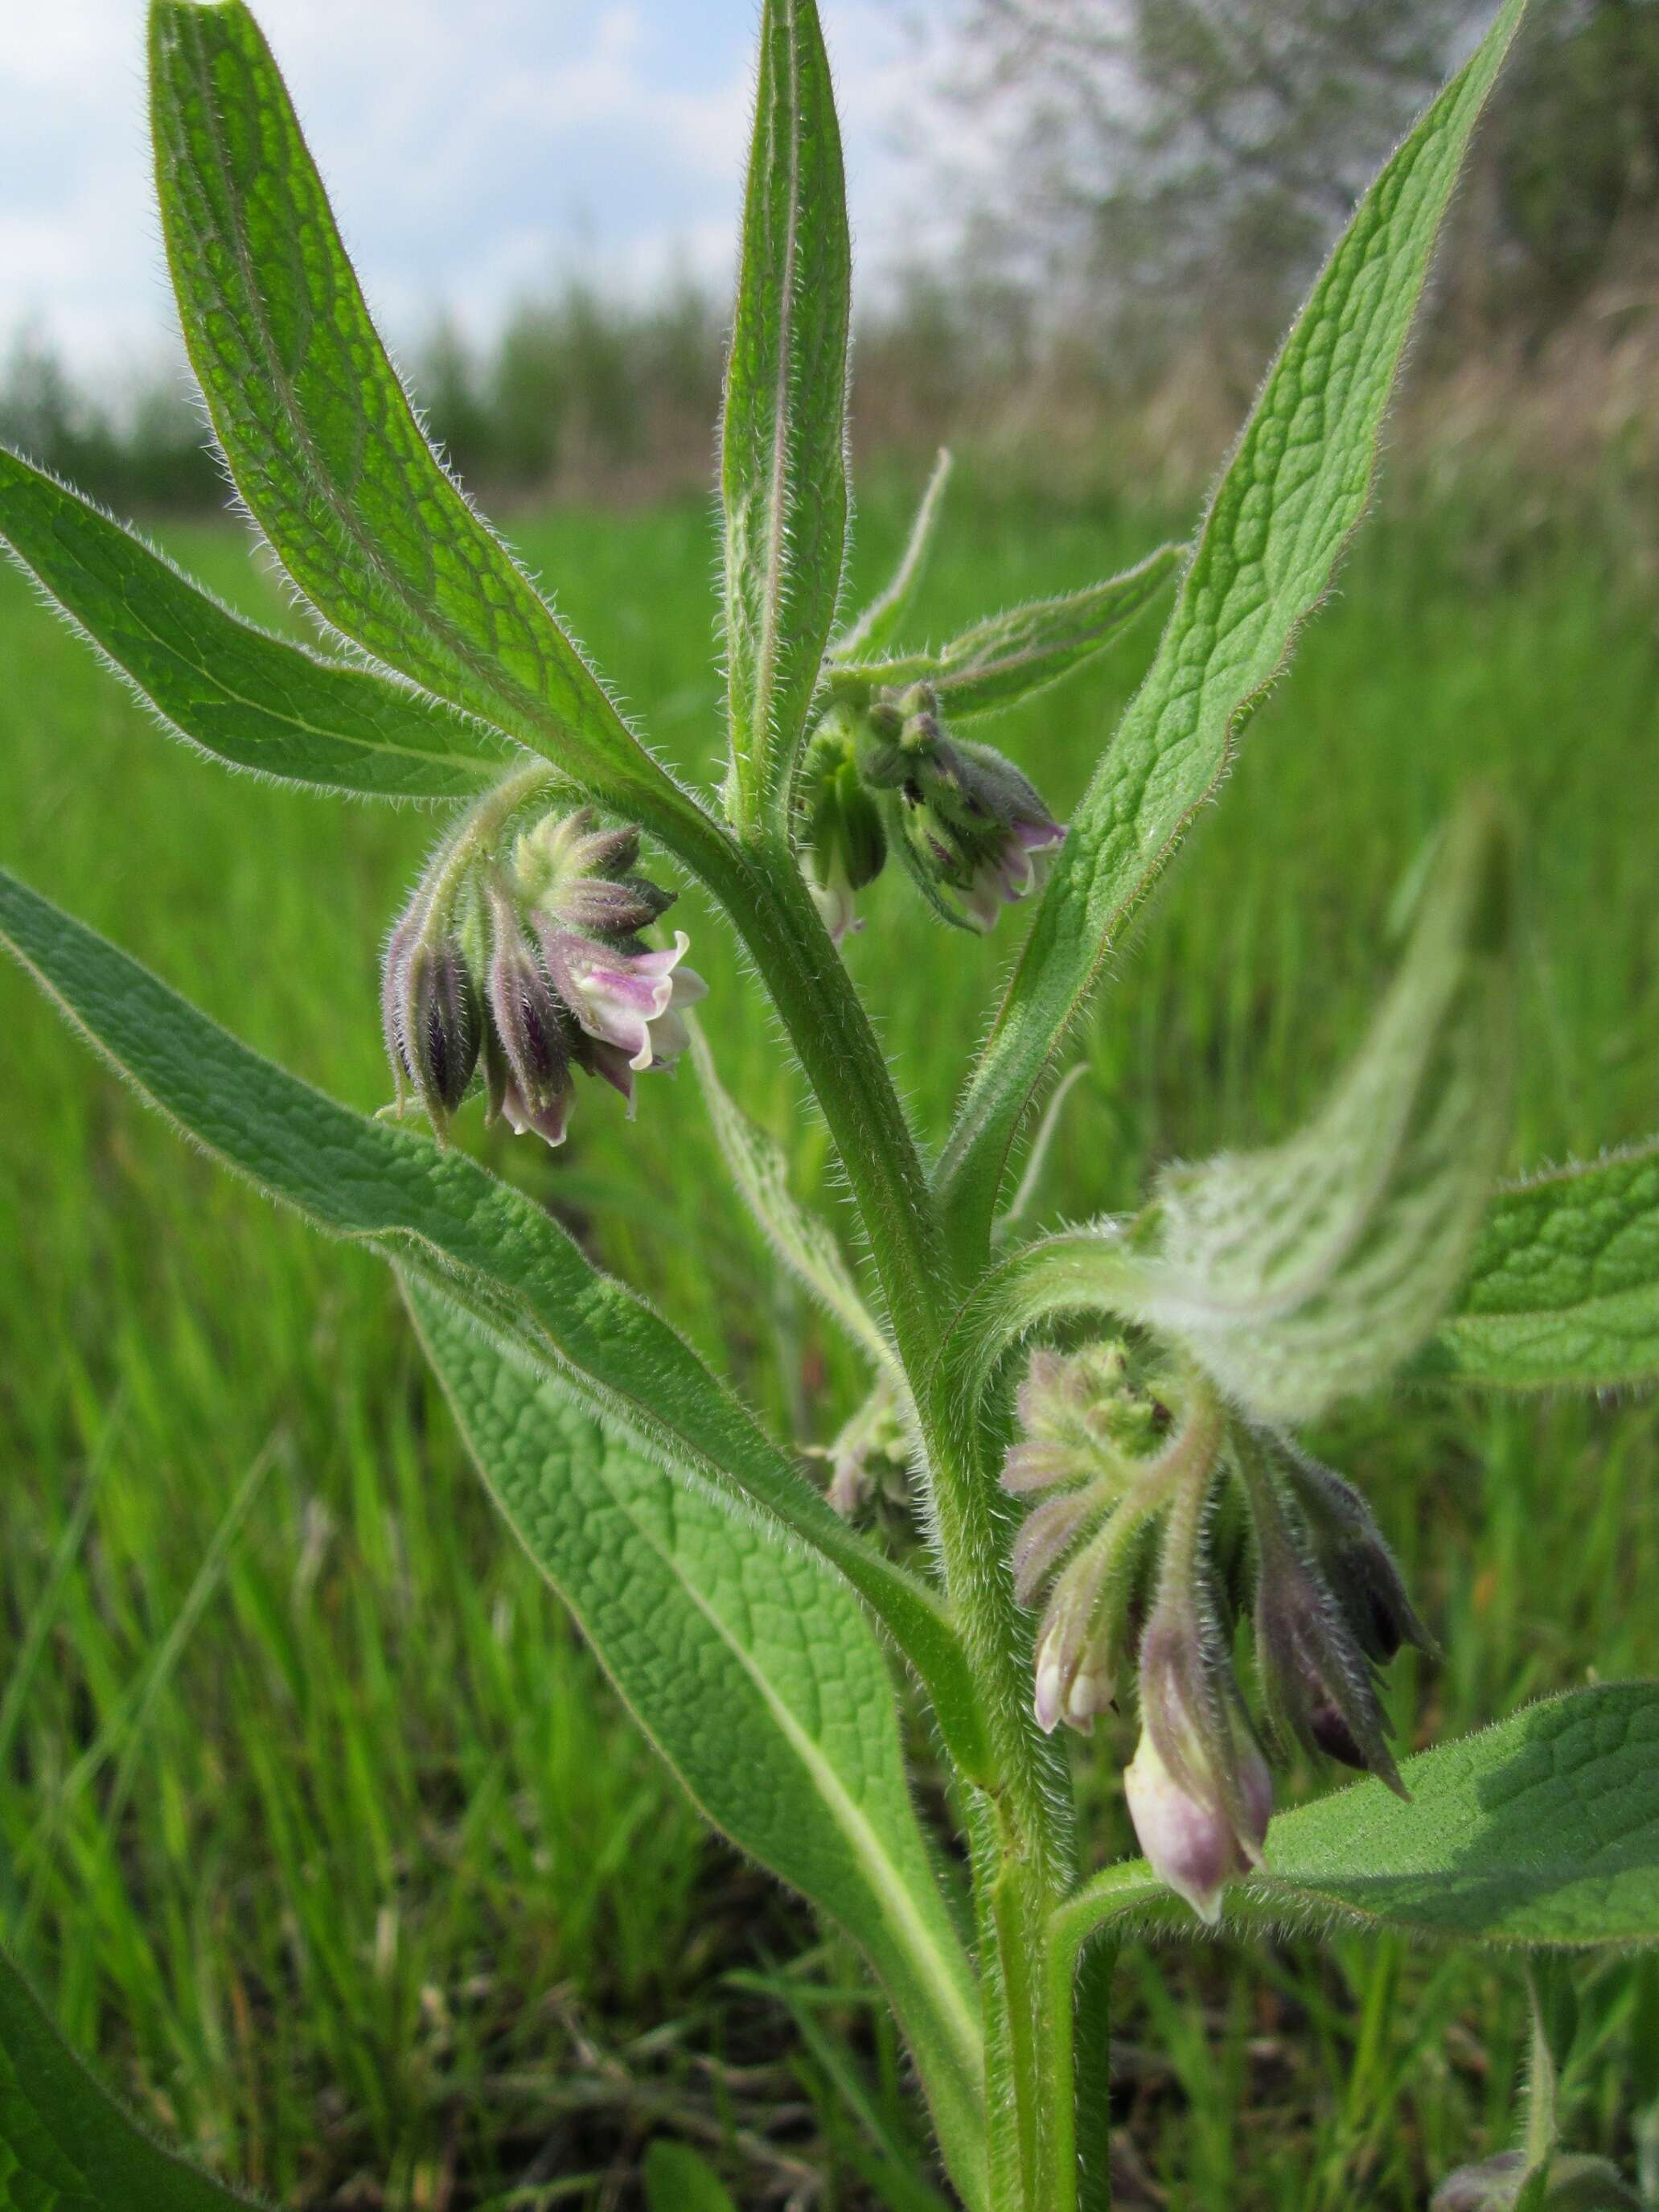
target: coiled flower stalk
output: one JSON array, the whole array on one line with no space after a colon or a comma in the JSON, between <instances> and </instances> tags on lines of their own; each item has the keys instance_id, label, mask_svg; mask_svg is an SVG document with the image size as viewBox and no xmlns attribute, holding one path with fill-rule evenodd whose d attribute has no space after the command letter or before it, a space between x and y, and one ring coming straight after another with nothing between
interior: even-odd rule
<instances>
[{"instance_id":1,"label":"coiled flower stalk","mask_svg":"<svg viewBox=\"0 0 1659 2212\"><path fill-rule=\"evenodd\" d=\"M992 927L1004 906L1021 902L1036 889L1066 834L1028 779L995 748L952 736L942 723L937 694L924 684L855 705L839 702L823 717L804 756L798 805L809 858L809 883L836 942L859 928L854 896L879 874L890 851L895 853L936 913L953 924L983 933Z\"/></svg>"},{"instance_id":2,"label":"coiled flower stalk","mask_svg":"<svg viewBox=\"0 0 1659 2212\"><path fill-rule=\"evenodd\" d=\"M481 1066L489 1115L558 1146L567 1133L577 1071L600 1078L622 1093L632 1115L637 1073L671 1066L689 1042L682 1013L706 994L702 979L684 963L690 940L679 931L671 949L649 947L641 933L661 919L676 896L637 872L640 833L631 827L601 827L592 809L545 813L514 835L523 801L510 784L464 818L431 860L388 941L382 979L382 1027L400 1095L407 1080L441 1139Z\"/></svg>"},{"instance_id":3,"label":"coiled flower stalk","mask_svg":"<svg viewBox=\"0 0 1659 2212\"><path fill-rule=\"evenodd\" d=\"M1018 1598L1029 1606L1045 1592L1034 1653L1034 1711L1041 1726L1089 1732L1132 1667L1138 1675L1142 1734L1124 1785L1136 1832L1152 1867L1207 1920L1217 1918L1224 1881L1260 1862L1272 1806L1272 1785L1262 1744L1232 1664L1239 1623L1250 1616L1269 1740L1282 1749L1294 1741L1401 1786L1376 1677L1405 1642L1430 1643L1369 1509L1342 1478L1231 1413L1194 1370L1145 1364L1125 1342L1107 1340L1070 1354L1034 1353L1018 1398L1020 1434L1004 1466L1003 1487L1035 1503L1015 1542L1012 1563Z\"/></svg>"}]
</instances>

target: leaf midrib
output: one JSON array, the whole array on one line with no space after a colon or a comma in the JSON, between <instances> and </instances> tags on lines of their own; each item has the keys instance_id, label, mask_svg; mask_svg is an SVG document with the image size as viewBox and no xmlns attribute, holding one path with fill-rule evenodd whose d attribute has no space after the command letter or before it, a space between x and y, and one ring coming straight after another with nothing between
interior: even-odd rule
<instances>
[{"instance_id":1,"label":"leaf midrib","mask_svg":"<svg viewBox=\"0 0 1659 2212\"><path fill-rule=\"evenodd\" d=\"M799 87L799 26L794 0L781 0L788 58L788 180L776 355L767 526L767 554L754 707L759 735L776 738L774 696L781 608L783 566L787 540L785 515L787 490L787 441L792 392L789 370L795 319L794 300L799 242L800 157L800 134L798 124Z\"/></svg>"},{"instance_id":2,"label":"leaf midrib","mask_svg":"<svg viewBox=\"0 0 1659 2212\"><path fill-rule=\"evenodd\" d=\"M805 1729L719 1612L680 1567L676 1555L665 1547L614 1486L603 1468L600 1474L618 1508L681 1584L692 1605L703 1615L751 1680L837 1823L853 1843L855 1857L875 1870L866 1876L906 1954L924 1958L936 2008L948 2021L957 2060L971 2084L981 2071L980 2029L961 1988L938 1949L933 1933L917 1910L908 1882L902 1879L866 1814L850 1793L832 1761Z\"/></svg>"},{"instance_id":3,"label":"leaf midrib","mask_svg":"<svg viewBox=\"0 0 1659 2212\"><path fill-rule=\"evenodd\" d=\"M228 167L218 114L210 98L203 101L216 161L233 216L231 242L268 374L279 392L306 459L307 477L374 577L406 614L433 633L471 680L479 683L491 696L501 696L506 683L502 672L478 657L436 608L421 600L386 562L321 465L292 384L276 350L247 249L244 227L234 216L239 202ZM585 745L585 740L545 702L514 682L508 696L518 698L533 726L549 727L556 736ZM596 680L592 691L618 735L637 750L637 743ZM208 76L198 25L189 30L198 81ZM434 468L451 498L480 529L450 480L434 459ZM541 603L521 574L517 577L528 599ZM502 556L517 574L516 565L502 548ZM306 301L307 320L313 317L310 300ZM397 392L407 410L400 385Z\"/></svg>"}]
</instances>

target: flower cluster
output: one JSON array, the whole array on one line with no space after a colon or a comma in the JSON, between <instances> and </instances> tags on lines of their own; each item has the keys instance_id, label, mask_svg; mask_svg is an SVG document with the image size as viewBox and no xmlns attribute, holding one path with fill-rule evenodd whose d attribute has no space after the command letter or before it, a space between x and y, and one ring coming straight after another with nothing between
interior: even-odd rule
<instances>
[{"instance_id":1,"label":"flower cluster","mask_svg":"<svg viewBox=\"0 0 1659 2212\"><path fill-rule=\"evenodd\" d=\"M504 1117L517 1133L532 1130L556 1146L566 1134L576 1069L604 1079L633 1106L635 1073L671 1065L689 1041L681 1011L705 994L703 981L683 964L690 940L679 932L671 950L648 948L640 934L661 917L675 897L637 872L638 830L600 828L592 809L539 818L504 851L470 817L437 853L388 941L382 981L383 1029L399 1089L406 1078L441 1136L481 1064L491 1118Z\"/></svg>"},{"instance_id":2,"label":"flower cluster","mask_svg":"<svg viewBox=\"0 0 1659 2212\"><path fill-rule=\"evenodd\" d=\"M821 721L805 757L800 787L814 892L836 941L855 927L854 895L879 874L890 849L895 849L930 903L947 921L984 933L992 927L1004 905L1018 902L1036 888L1066 833L1029 781L995 748L951 736L941 723L936 692L924 684L877 699L860 710L838 704Z\"/></svg>"},{"instance_id":3,"label":"flower cluster","mask_svg":"<svg viewBox=\"0 0 1659 2212\"><path fill-rule=\"evenodd\" d=\"M1017 1596L1029 1605L1047 1588L1035 1651L1035 1712L1042 1727L1090 1730L1132 1658L1137 1668L1143 1733L1125 1787L1137 1833L1152 1865L1207 1919L1216 1917L1224 1880L1259 1862L1271 1809L1272 1780L1231 1660L1241 1617L1250 1614L1267 1719L1281 1745L1292 1739L1400 1786L1375 1676L1406 1641L1428 1645L1390 1554L1364 1501L1340 1476L1227 1413L1206 1384L1179 1369L1142 1370L1127 1344L1106 1340L1070 1355L1036 1352L1018 1397L1020 1434L1004 1466L1003 1486L1016 1496L1037 1498L1013 1547Z\"/></svg>"}]
</instances>

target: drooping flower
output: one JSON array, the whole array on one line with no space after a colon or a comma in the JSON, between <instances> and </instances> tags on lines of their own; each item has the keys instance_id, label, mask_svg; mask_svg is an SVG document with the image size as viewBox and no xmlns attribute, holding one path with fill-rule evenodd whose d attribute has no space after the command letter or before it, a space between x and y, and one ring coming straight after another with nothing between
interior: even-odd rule
<instances>
[{"instance_id":1,"label":"drooping flower","mask_svg":"<svg viewBox=\"0 0 1659 2212\"><path fill-rule=\"evenodd\" d=\"M1166 1573L1159 1604L1142 1640L1139 1680L1143 1731L1134 1759L1125 1777L1126 1797L1138 1838L1152 1869L1212 1925L1218 1918L1225 1880L1260 1864L1272 1810L1272 1781L1215 1626Z\"/></svg>"},{"instance_id":2,"label":"drooping flower","mask_svg":"<svg viewBox=\"0 0 1659 2212\"><path fill-rule=\"evenodd\" d=\"M1252 1745L1244 1752L1240 1785L1248 1809L1243 1829L1227 1812L1217 1793L1177 1780L1161 1755L1152 1730L1143 1727L1136 1753L1124 1777L1126 1799L1138 1839L1152 1870L1211 1926L1218 1922L1224 1883L1259 1863L1272 1812L1272 1781L1260 1751Z\"/></svg>"},{"instance_id":3,"label":"drooping flower","mask_svg":"<svg viewBox=\"0 0 1659 2212\"><path fill-rule=\"evenodd\" d=\"M684 932L677 932L673 948L666 951L633 951L543 924L538 928L544 960L563 1002L587 1036L623 1053L631 1071L670 1065L690 1042L679 1011L706 996L706 984L695 972L679 966L690 945Z\"/></svg>"},{"instance_id":4,"label":"drooping flower","mask_svg":"<svg viewBox=\"0 0 1659 2212\"><path fill-rule=\"evenodd\" d=\"M599 827L592 808L538 820L503 854L492 839L468 840L466 823L440 850L388 944L381 1000L387 1047L400 1077L406 1073L441 1134L482 1059L490 1115L556 1146L563 1141L574 1096L574 1071L601 1077L633 1104L636 1073L670 1066L690 1042L682 1012L706 994L703 981L684 963L690 940L680 932L669 950L649 947L639 934L664 915L675 896L636 872L640 839L636 829Z\"/></svg>"}]
</instances>

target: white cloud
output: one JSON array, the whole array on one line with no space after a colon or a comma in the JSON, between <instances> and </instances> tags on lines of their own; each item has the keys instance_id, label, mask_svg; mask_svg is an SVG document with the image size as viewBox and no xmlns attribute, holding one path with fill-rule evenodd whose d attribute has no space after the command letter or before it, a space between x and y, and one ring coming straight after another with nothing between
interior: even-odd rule
<instances>
[{"instance_id":1,"label":"white cloud","mask_svg":"<svg viewBox=\"0 0 1659 2212\"><path fill-rule=\"evenodd\" d=\"M441 303L481 331L497 320L514 297L576 266L609 283L644 288L672 266L720 282L729 272L750 94L752 0L258 0L259 16L286 74L372 300L394 339L409 340ZM28 321L44 327L84 374L113 376L172 343L145 143L141 0L61 0L17 13L0 28L0 340ZM905 37L884 0L827 0L824 11L841 87L854 227L866 264L902 256L927 229L898 120L914 100Z\"/></svg>"}]
</instances>

